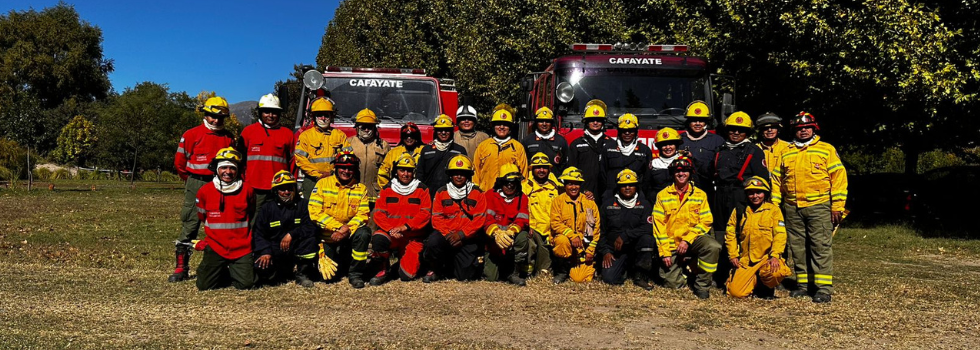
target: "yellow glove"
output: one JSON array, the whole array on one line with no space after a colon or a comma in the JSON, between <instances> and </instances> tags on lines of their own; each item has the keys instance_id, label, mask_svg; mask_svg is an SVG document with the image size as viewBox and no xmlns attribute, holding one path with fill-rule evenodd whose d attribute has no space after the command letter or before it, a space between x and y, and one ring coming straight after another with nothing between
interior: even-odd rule
<instances>
[{"instance_id":1,"label":"yellow glove","mask_svg":"<svg viewBox=\"0 0 980 350\"><path fill-rule=\"evenodd\" d=\"M495 224L492 224L494 225L490 225L487 229L486 232L488 235L489 236L493 237L498 230L500 230L500 226Z\"/></svg>"},{"instance_id":2,"label":"yellow glove","mask_svg":"<svg viewBox=\"0 0 980 350\"><path fill-rule=\"evenodd\" d=\"M499 247L502 249L506 249L510 247L513 243L514 239L507 234L508 231L499 230L495 230L494 238L497 245Z\"/></svg>"},{"instance_id":3,"label":"yellow glove","mask_svg":"<svg viewBox=\"0 0 980 350\"><path fill-rule=\"evenodd\" d=\"M511 225L507 228L506 232L508 236L512 238L516 236L516 234L520 232L520 227L519 227L515 225Z\"/></svg>"},{"instance_id":4,"label":"yellow glove","mask_svg":"<svg viewBox=\"0 0 980 350\"><path fill-rule=\"evenodd\" d=\"M322 242L319 247L318 256L318 269L322 276L324 280L329 280L333 278L336 273L338 264L327 256L324 251Z\"/></svg>"}]
</instances>

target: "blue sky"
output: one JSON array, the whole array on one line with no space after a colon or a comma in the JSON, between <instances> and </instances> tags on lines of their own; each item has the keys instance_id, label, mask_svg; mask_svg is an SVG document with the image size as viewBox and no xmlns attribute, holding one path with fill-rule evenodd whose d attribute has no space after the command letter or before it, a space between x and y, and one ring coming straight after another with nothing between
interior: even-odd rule
<instances>
[{"instance_id":1,"label":"blue sky","mask_svg":"<svg viewBox=\"0 0 980 350\"><path fill-rule=\"evenodd\" d=\"M144 81L167 84L172 91L184 91L193 96L203 90L215 91L232 103L249 100L258 100L261 95L272 92L275 81L287 79L295 63L314 64L323 34L338 5L339 0L319 1L159 1L77 0L65 2L73 6L82 19L102 29L104 56L114 60L115 71L109 76L117 93ZM57 4L58 0L5 0L0 8L5 14L11 10L23 11L32 7L38 11Z\"/></svg>"}]
</instances>

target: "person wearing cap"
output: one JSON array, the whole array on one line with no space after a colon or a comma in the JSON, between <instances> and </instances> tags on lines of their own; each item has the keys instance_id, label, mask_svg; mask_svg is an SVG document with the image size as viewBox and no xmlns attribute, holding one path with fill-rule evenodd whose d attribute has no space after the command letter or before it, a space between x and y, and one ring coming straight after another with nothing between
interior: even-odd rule
<instances>
[{"instance_id":1,"label":"person wearing cap","mask_svg":"<svg viewBox=\"0 0 980 350\"><path fill-rule=\"evenodd\" d=\"M511 133L517 126L514 119L515 111L510 105L500 104L494 110L491 120L494 135L480 144L472 158L475 171L473 182L482 189L492 189L499 170L505 164L515 164L522 174L526 172L528 159L525 153L523 145L511 137Z\"/></svg>"},{"instance_id":2,"label":"person wearing cap","mask_svg":"<svg viewBox=\"0 0 980 350\"><path fill-rule=\"evenodd\" d=\"M598 255L602 261L601 277L604 282L613 285L620 285L624 283L628 274L632 276L633 284L646 290L654 288L649 279L653 266L653 256L656 249L652 233L652 204L639 193L639 179L637 174L629 169L625 169L617 175L617 187L614 195L604 201L600 208L604 223L603 234L597 246Z\"/></svg>"},{"instance_id":3,"label":"person wearing cap","mask_svg":"<svg viewBox=\"0 0 980 350\"><path fill-rule=\"evenodd\" d=\"M675 160L669 167L674 180L672 185L659 192L653 204L653 233L656 241L661 262L658 273L666 288L683 288L687 279L684 275L685 265L690 265L690 272L695 275L691 290L700 299L709 299L712 274L716 271L721 245L708 234L712 227L713 217L708 204L706 193L693 183L692 179L696 174L695 166L690 158L683 156ZM688 259L692 259L690 264L684 262Z\"/></svg>"},{"instance_id":4,"label":"person wearing cap","mask_svg":"<svg viewBox=\"0 0 980 350\"><path fill-rule=\"evenodd\" d=\"M249 223L255 199L253 189L240 178L239 167L242 162L241 154L231 147L218 150L208 166L215 174L214 179L199 190L196 197L197 215L204 224L206 238L196 243L194 249L203 251L203 256L197 271L196 287L201 291L220 288L223 280L231 279L231 284L237 289L251 289L256 282L253 266L256 262L253 258L252 239Z\"/></svg>"},{"instance_id":5,"label":"person wearing cap","mask_svg":"<svg viewBox=\"0 0 980 350\"><path fill-rule=\"evenodd\" d=\"M565 192L553 200L551 211L552 218L551 222L554 272L553 283L559 284L570 278L576 282L587 282L592 280L595 274L594 260L597 245L601 235L600 211L594 201L587 198L580 190L584 179L582 172L577 167L568 167L559 178L564 184Z\"/></svg>"},{"instance_id":6,"label":"person wearing cap","mask_svg":"<svg viewBox=\"0 0 980 350\"><path fill-rule=\"evenodd\" d=\"M256 210L262 207L266 201L272 199L271 187L272 177L280 171L289 169L294 150L294 136L291 129L280 126L280 118L282 110L278 97L272 94L266 94L260 98L257 108L259 116L259 122L246 126L242 131L236 147L245 157L243 180L254 188L256 196Z\"/></svg>"},{"instance_id":7,"label":"person wearing cap","mask_svg":"<svg viewBox=\"0 0 980 350\"><path fill-rule=\"evenodd\" d=\"M618 118L618 138L614 140L608 140L604 147L604 152L601 163L602 175L605 183L604 187L606 192L602 194L603 198L612 196L617 187L617 176L623 169L629 169L636 173L641 181L645 181L646 174L652 159L652 153L648 146L638 141L638 119L634 114L626 113Z\"/></svg>"},{"instance_id":8,"label":"person wearing cap","mask_svg":"<svg viewBox=\"0 0 980 350\"><path fill-rule=\"evenodd\" d=\"M420 130L416 124L409 122L401 127L399 144L388 152L379 168L377 176L377 185L381 188L387 186L395 175L394 170L395 163L400 159L402 154L409 154L417 163L422 152L423 146Z\"/></svg>"},{"instance_id":9,"label":"person wearing cap","mask_svg":"<svg viewBox=\"0 0 980 350\"><path fill-rule=\"evenodd\" d=\"M747 203L743 184L746 179L756 176L766 179L770 177L769 170L764 166L765 154L761 149L752 143L748 138L753 129L752 121L748 114L739 111L730 115L726 120L724 129L727 139L715 156L713 168L715 169L714 181L716 188L713 210L724 217L728 217L736 207L744 207ZM727 259L722 259L714 276L716 286L722 289L731 268ZM715 238L724 248L727 222L723 220L715 220L713 229Z\"/></svg>"},{"instance_id":10,"label":"person wearing cap","mask_svg":"<svg viewBox=\"0 0 980 350\"><path fill-rule=\"evenodd\" d=\"M725 142L724 138L716 134L710 133L707 129L712 117L710 110L705 102L698 100L689 104L686 111L686 128L681 138L682 142L680 146L681 153L691 157L696 168L696 177L692 179L695 184L708 195L710 207L714 208L714 186L713 181L714 169L712 168L716 154Z\"/></svg>"},{"instance_id":11,"label":"person wearing cap","mask_svg":"<svg viewBox=\"0 0 980 350\"><path fill-rule=\"evenodd\" d=\"M486 195L487 204L486 219L484 226L485 231L488 237L484 262L484 276L487 281L494 281L505 280L510 283L519 286L526 286L525 279L520 276L526 271L528 259L528 226L529 222L528 199L521 191L522 174L515 164L506 164L501 167L495 183L494 191Z\"/></svg>"},{"instance_id":12,"label":"person wearing cap","mask_svg":"<svg viewBox=\"0 0 980 350\"><path fill-rule=\"evenodd\" d=\"M280 170L270 179L273 199L261 206L252 226L252 242L254 255L258 256L255 268L261 284L280 284L293 275L298 284L308 288L314 286L310 277L316 275L316 234L317 228L310 218L307 205L299 200L296 178L286 170ZM294 275L293 267L297 268Z\"/></svg>"},{"instance_id":13,"label":"person wearing cap","mask_svg":"<svg viewBox=\"0 0 980 350\"><path fill-rule=\"evenodd\" d=\"M756 145L762 149L765 155L765 159L764 163L770 173L774 172L774 169L779 166L781 157L784 152L789 149L790 145L789 143L779 138L779 132L783 127L781 118L772 112L767 112L757 118L756 123L758 134Z\"/></svg>"},{"instance_id":14,"label":"person wearing cap","mask_svg":"<svg viewBox=\"0 0 980 350\"><path fill-rule=\"evenodd\" d=\"M319 180L311 193L308 204L309 216L319 227L317 239L321 242L318 257L322 276L325 281L331 282L343 276L334 272L342 271L347 273L348 281L353 288L363 288L365 284L363 280L367 265L368 249L372 231L366 227L370 212L366 186L357 181L357 172L359 168L359 159L351 150L346 148L341 150L333 161L334 175Z\"/></svg>"},{"instance_id":15,"label":"person wearing cap","mask_svg":"<svg viewBox=\"0 0 980 350\"><path fill-rule=\"evenodd\" d=\"M606 105L598 99L587 102L582 119L584 126L583 135L573 140L569 146L568 166L578 167L583 173L585 181L582 185L582 192L586 194L593 194L601 196L604 190L604 185L601 181L600 164L603 158L605 144L613 139L605 134ZM553 172L560 174L562 172Z\"/></svg>"},{"instance_id":16,"label":"person wearing cap","mask_svg":"<svg viewBox=\"0 0 980 350\"><path fill-rule=\"evenodd\" d=\"M445 170L450 160L457 155L467 155L466 149L453 141L453 130L454 126L452 120L449 116L443 114L437 117L433 124L434 138L430 144L424 146L418 159L417 177L430 189L436 189L446 184L449 180ZM429 194L435 196L434 191Z\"/></svg>"},{"instance_id":17,"label":"person wearing cap","mask_svg":"<svg viewBox=\"0 0 980 350\"><path fill-rule=\"evenodd\" d=\"M407 153L403 153L394 165L396 176L395 181L390 182L381 192L373 217L378 228L372 236L372 261L377 261L377 274L369 281L372 286L382 285L389 280L389 260L393 251L398 259L398 275L403 282L415 279L419 273L423 241L429 233L427 229L430 224L432 203L428 187L414 176L417 166L413 157Z\"/></svg>"},{"instance_id":18,"label":"person wearing cap","mask_svg":"<svg viewBox=\"0 0 980 350\"><path fill-rule=\"evenodd\" d=\"M359 170L360 177L358 181L367 187L367 197L372 208L382 188L379 184L377 179L380 167L391 148L388 142L380 138L377 126L380 120L372 110L366 108L356 113L354 126L356 134L347 138L347 142L360 161Z\"/></svg>"},{"instance_id":19,"label":"person wearing cap","mask_svg":"<svg viewBox=\"0 0 980 350\"><path fill-rule=\"evenodd\" d=\"M655 146L658 151L658 155L651 160L647 177L645 178L644 193L645 197L650 200L654 199L659 192L673 183L673 179L668 170L669 165L680 156L678 149L681 143L681 138L679 133L673 128L665 127L658 131L655 137Z\"/></svg>"},{"instance_id":20,"label":"person wearing cap","mask_svg":"<svg viewBox=\"0 0 980 350\"><path fill-rule=\"evenodd\" d=\"M819 127L813 114L801 111L790 123L794 131L795 138L789 149L782 155L779 167L772 174L773 202L781 205L784 212L790 250L793 258L793 270L798 284L789 294L793 297L805 297L812 294L812 301L818 303L830 302L833 291L833 255L832 246L833 228L841 222L848 192L846 171L835 148L815 134Z\"/></svg>"},{"instance_id":21,"label":"person wearing cap","mask_svg":"<svg viewBox=\"0 0 980 350\"><path fill-rule=\"evenodd\" d=\"M311 198L311 193L319 180L330 177L334 173L333 160L341 148L348 147L347 136L340 130L332 127L332 123L337 114L333 101L324 97L319 97L312 102L308 110L315 122L315 127L302 132L299 136L294 154L295 163L304 177L302 187L304 198Z\"/></svg>"},{"instance_id":22,"label":"person wearing cap","mask_svg":"<svg viewBox=\"0 0 980 350\"><path fill-rule=\"evenodd\" d=\"M471 181L474 172L472 163L466 156L458 155L452 158L446 170L449 176L449 182L438 189L432 203L432 232L424 242L423 258L430 269L422 281L426 283L437 281L446 276L462 281L478 278L480 274L478 258L483 256L482 246L483 240L482 233L486 215L487 203L484 192Z\"/></svg>"},{"instance_id":23,"label":"person wearing cap","mask_svg":"<svg viewBox=\"0 0 980 350\"><path fill-rule=\"evenodd\" d=\"M728 218L726 231L725 242L728 249L727 257L735 270L727 282L728 295L741 299L755 292L758 297L773 298L774 289L790 271L782 257L786 244L786 229L781 209L770 201L770 187L768 178L754 176L745 180L743 184L747 198L747 205L737 207ZM762 286L756 286L761 280Z\"/></svg>"},{"instance_id":24,"label":"person wearing cap","mask_svg":"<svg viewBox=\"0 0 980 350\"><path fill-rule=\"evenodd\" d=\"M476 130L477 122L477 111L473 106L467 105L463 105L458 108L456 115L456 122L459 130L454 133L453 138L454 142L462 146L466 151L466 155L474 155L479 145L490 137L487 133Z\"/></svg>"},{"instance_id":25,"label":"person wearing cap","mask_svg":"<svg viewBox=\"0 0 980 350\"><path fill-rule=\"evenodd\" d=\"M567 165L568 161L569 148L568 143L562 135L559 135L555 126L556 119L552 110L547 107L541 107L535 112L533 132L525 137L521 142L524 147L529 162L531 156L539 152L546 154L549 158L554 168L555 172L560 174Z\"/></svg>"},{"instance_id":26,"label":"person wearing cap","mask_svg":"<svg viewBox=\"0 0 980 350\"><path fill-rule=\"evenodd\" d=\"M175 156L175 168L178 174L185 182L183 191L184 197L180 217L182 224L175 246L175 268L173 272L168 278L168 282L178 282L188 279L189 273L189 261L191 252L187 245L197 238L201 222L197 216L195 199L200 188L211 182L214 174L208 166L219 150L232 146L234 142L234 135L224 129L224 120L230 115L227 101L221 97L210 97L200 109L204 114L203 123L187 131L181 136Z\"/></svg>"},{"instance_id":27,"label":"person wearing cap","mask_svg":"<svg viewBox=\"0 0 980 350\"><path fill-rule=\"evenodd\" d=\"M533 265L530 272L536 274L548 274L552 264L550 239L551 241L551 225L550 227L552 202L562 193L563 188L560 182L553 176L551 171L552 167L549 157L542 152L532 155L529 176L523 183L522 188L523 193L528 197L529 211L530 244L529 251L532 255Z\"/></svg>"}]
</instances>

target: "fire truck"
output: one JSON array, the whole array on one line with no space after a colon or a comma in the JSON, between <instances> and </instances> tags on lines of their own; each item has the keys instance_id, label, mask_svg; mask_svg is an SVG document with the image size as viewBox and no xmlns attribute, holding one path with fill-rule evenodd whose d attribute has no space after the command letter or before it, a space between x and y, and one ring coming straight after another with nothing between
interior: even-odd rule
<instances>
[{"instance_id":1,"label":"fire truck","mask_svg":"<svg viewBox=\"0 0 980 350\"><path fill-rule=\"evenodd\" d=\"M710 74L707 59L688 55L688 47L683 45L603 44L577 44L571 44L572 54L557 58L542 72L531 73L520 83L526 92L522 117L528 120L528 126L521 131L522 137L532 131L531 124L536 110L541 107L550 107L558 118L558 131L570 142L583 134L582 118L587 101L601 99L607 106L607 134L615 138L617 117L629 112L637 116L640 126L638 139L653 149L657 128L670 127L680 130L684 127L686 107L694 100L705 101L715 118L708 127L713 129L721 118L734 112L734 79L728 76Z\"/></svg>"},{"instance_id":2,"label":"fire truck","mask_svg":"<svg viewBox=\"0 0 980 350\"><path fill-rule=\"evenodd\" d=\"M326 96L334 101L337 111L334 126L349 135L355 135L353 117L362 109L369 108L377 114L380 122L378 129L381 137L393 145L399 143L399 134L401 126L410 122L415 123L421 131L424 143L432 141L433 131L431 125L436 117L441 114L446 114L454 119L458 103L458 96L453 79L439 79L427 76L424 69L360 68L328 66L323 73L310 68L305 72L303 82L304 88L298 104L295 128L297 134L311 127L313 120L308 114L308 107L316 97Z\"/></svg>"}]
</instances>

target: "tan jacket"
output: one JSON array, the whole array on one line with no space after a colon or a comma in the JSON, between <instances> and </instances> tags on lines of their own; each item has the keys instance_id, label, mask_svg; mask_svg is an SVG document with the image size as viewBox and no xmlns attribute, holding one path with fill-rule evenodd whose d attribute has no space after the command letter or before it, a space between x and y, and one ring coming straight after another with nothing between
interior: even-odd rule
<instances>
[{"instance_id":1,"label":"tan jacket","mask_svg":"<svg viewBox=\"0 0 980 350\"><path fill-rule=\"evenodd\" d=\"M379 169L391 147L387 142L380 138L368 144L364 144L360 139L355 136L350 136L347 141L360 161L359 173L360 171L360 183L367 185L367 197L372 203L376 200L381 190L381 186L378 184L377 179Z\"/></svg>"},{"instance_id":2,"label":"tan jacket","mask_svg":"<svg viewBox=\"0 0 980 350\"><path fill-rule=\"evenodd\" d=\"M473 133L466 136L457 130L454 134L454 142L462 146L466 151L468 156L472 158L476 154L476 150L480 143L481 143L485 140L490 138L488 134L480 131L476 131Z\"/></svg>"}]
</instances>

